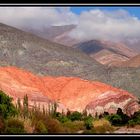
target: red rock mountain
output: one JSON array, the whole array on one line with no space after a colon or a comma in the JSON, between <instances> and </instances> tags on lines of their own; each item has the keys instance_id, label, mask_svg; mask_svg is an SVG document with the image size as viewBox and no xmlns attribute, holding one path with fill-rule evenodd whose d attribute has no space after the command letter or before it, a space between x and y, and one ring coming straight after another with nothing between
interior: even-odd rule
<instances>
[{"instance_id":1,"label":"red rock mountain","mask_svg":"<svg viewBox=\"0 0 140 140\"><path fill-rule=\"evenodd\" d=\"M133 114L134 112L139 110L139 105L137 102L137 98L132 95L129 93L123 90L115 88L106 84L95 81L89 81L74 77L46 77L36 76L29 72L15 67L0 67L0 89L6 93L14 98L14 102L16 102L18 98L23 98L24 95L27 94L29 98L29 105L33 107L34 103L38 104L43 105L48 108L48 103L55 101L58 103L59 107L58 106L58 111L65 111L68 109L72 111L79 111L81 112L86 109L88 113L95 115L96 113L100 114L106 111L110 113L114 113L116 112L118 108L122 108L123 112L129 115Z\"/></svg>"}]
</instances>

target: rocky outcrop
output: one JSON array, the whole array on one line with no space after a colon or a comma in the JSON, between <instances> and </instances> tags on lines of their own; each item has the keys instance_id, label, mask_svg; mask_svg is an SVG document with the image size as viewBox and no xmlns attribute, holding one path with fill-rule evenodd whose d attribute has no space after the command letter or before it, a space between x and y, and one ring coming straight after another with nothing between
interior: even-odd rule
<instances>
[{"instance_id":1,"label":"rocky outcrop","mask_svg":"<svg viewBox=\"0 0 140 140\"><path fill-rule=\"evenodd\" d=\"M115 113L119 107L120 108L121 108L123 112L129 115L133 114L134 112L139 110L139 105L136 97L126 91L112 87L112 86L101 83L97 81L89 81L74 77L51 77L47 76L47 77L36 76L31 73L15 67L0 67L0 89L7 93L9 95L13 97L15 102L16 102L18 98L23 98L24 95L27 94L29 98L29 102L30 106L31 106L35 105L32 103L36 102L39 106L39 104L48 107L48 103L53 103L54 101L58 103L58 111L62 111L66 112L68 108L71 111L77 111L82 112L86 109L88 114L89 113L93 115L93 116L97 114L101 114L105 111L111 113Z\"/></svg>"}]
</instances>

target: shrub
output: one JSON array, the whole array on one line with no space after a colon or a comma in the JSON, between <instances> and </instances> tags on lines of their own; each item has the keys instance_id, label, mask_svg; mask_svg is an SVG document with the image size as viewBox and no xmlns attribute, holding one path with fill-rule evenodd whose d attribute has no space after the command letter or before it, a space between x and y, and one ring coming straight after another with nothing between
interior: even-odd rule
<instances>
[{"instance_id":1,"label":"shrub","mask_svg":"<svg viewBox=\"0 0 140 140\"><path fill-rule=\"evenodd\" d=\"M73 133L77 133L77 131L84 130L85 129L84 124L84 122L82 121L68 121L64 123L63 122L63 127L69 131L69 132Z\"/></svg>"},{"instance_id":2,"label":"shrub","mask_svg":"<svg viewBox=\"0 0 140 140\"><path fill-rule=\"evenodd\" d=\"M23 114L24 118L27 117L28 117L28 98L27 93L24 97L23 102Z\"/></svg>"},{"instance_id":3,"label":"shrub","mask_svg":"<svg viewBox=\"0 0 140 140\"><path fill-rule=\"evenodd\" d=\"M129 120L128 122L128 126L133 127L138 123L133 120Z\"/></svg>"},{"instance_id":4,"label":"shrub","mask_svg":"<svg viewBox=\"0 0 140 140\"><path fill-rule=\"evenodd\" d=\"M140 112L136 112L136 114L135 112L131 119L135 121L136 122L138 123L136 124L140 124Z\"/></svg>"},{"instance_id":5,"label":"shrub","mask_svg":"<svg viewBox=\"0 0 140 140\"><path fill-rule=\"evenodd\" d=\"M120 115L116 114L111 115L107 116L107 118L111 123L113 125L120 125L122 123L122 119Z\"/></svg>"},{"instance_id":6,"label":"shrub","mask_svg":"<svg viewBox=\"0 0 140 140\"><path fill-rule=\"evenodd\" d=\"M105 133L107 131L112 132L114 130L109 121L103 118L104 119L95 120L93 123L94 128L97 134L98 133Z\"/></svg>"},{"instance_id":7,"label":"shrub","mask_svg":"<svg viewBox=\"0 0 140 140\"><path fill-rule=\"evenodd\" d=\"M121 123L122 125L127 124L130 119L130 117L129 117L125 114L123 112L121 108L118 108L117 113L121 118L122 119Z\"/></svg>"},{"instance_id":8,"label":"shrub","mask_svg":"<svg viewBox=\"0 0 140 140\"><path fill-rule=\"evenodd\" d=\"M88 128L88 130L93 128L93 118L89 116L84 119L84 124L86 128L87 130Z\"/></svg>"},{"instance_id":9,"label":"shrub","mask_svg":"<svg viewBox=\"0 0 140 140\"><path fill-rule=\"evenodd\" d=\"M104 115L104 117L108 119L111 123L113 125L119 126L127 124L130 119L130 117L123 113L121 108L119 108L118 107L117 114L108 115Z\"/></svg>"},{"instance_id":10,"label":"shrub","mask_svg":"<svg viewBox=\"0 0 140 140\"><path fill-rule=\"evenodd\" d=\"M60 122L56 119L49 117L47 117L45 123L44 121L46 128L47 126L47 129L49 133L61 133L65 132L65 130Z\"/></svg>"},{"instance_id":11,"label":"shrub","mask_svg":"<svg viewBox=\"0 0 140 140\"><path fill-rule=\"evenodd\" d=\"M12 98L8 96L2 91L0 91L0 114L3 118L7 119L6 118L10 116L15 116L18 112L14 105L12 103Z\"/></svg>"},{"instance_id":12,"label":"shrub","mask_svg":"<svg viewBox=\"0 0 140 140\"><path fill-rule=\"evenodd\" d=\"M39 120L35 126L35 131L33 132L38 133L48 133L48 131L44 123L42 123L44 122L40 120L40 122Z\"/></svg>"},{"instance_id":13,"label":"shrub","mask_svg":"<svg viewBox=\"0 0 140 140\"><path fill-rule=\"evenodd\" d=\"M68 117L63 115L60 116L56 118L56 119L60 121L62 123L69 121Z\"/></svg>"},{"instance_id":14,"label":"shrub","mask_svg":"<svg viewBox=\"0 0 140 140\"><path fill-rule=\"evenodd\" d=\"M2 133L3 132L5 128L4 120L0 115L0 133Z\"/></svg>"},{"instance_id":15,"label":"shrub","mask_svg":"<svg viewBox=\"0 0 140 140\"><path fill-rule=\"evenodd\" d=\"M140 111L136 112L132 115L130 120L128 122L128 126L133 127L136 125L139 125L140 123L140 112L138 112Z\"/></svg>"},{"instance_id":16,"label":"shrub","mask_svg":"<svg viewBox=\"0 0 140 140\"><path fill-rule=\"evenodd\" d=\"M6 133L10 133L12 134L15 133L13 134L20 133L25 133L26 132L24 128L24 123L23 122L13 118L11 118L7 120L6 123L6 127L4 132Z\"/></svg>"},{"instance_id":17,"label":"shrub","mask_svg":"<svg viewBox=\"0 0 140 140\"><path fill-rule=\"evenodd\" d=\"M82 120L82 114L79 112L76 111L72 113L68 116L69 119L73 121L78 120Z\"/></svg>"}]
</instances>

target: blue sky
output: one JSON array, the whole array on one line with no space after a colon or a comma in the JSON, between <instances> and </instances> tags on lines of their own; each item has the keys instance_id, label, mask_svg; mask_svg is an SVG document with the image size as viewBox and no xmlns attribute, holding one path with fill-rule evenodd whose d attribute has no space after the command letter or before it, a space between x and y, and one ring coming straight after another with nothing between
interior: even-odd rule
<instances>
[{"instance_id":1,"label":"blue sky","mask_svg":"<svg viewBox=\"0 0 140 140\"><path fill-rule=\"evenodd\" d=\"M135 7L129 6L131 7L125 7L127 6L123 7L124 6L119 7L111 6L109 7L105 6L107 7L103 6L105 7L91 6L93 7L87 6L88 7L84 6L83 7L81 6L79 7L71 7L71 9L74 13L79 14L83 11L87 11L93 9L98 9L110 11L122 9L127 11L132 15L138 17L140 20L140 7Z\"/></svg>"}]
</instances>

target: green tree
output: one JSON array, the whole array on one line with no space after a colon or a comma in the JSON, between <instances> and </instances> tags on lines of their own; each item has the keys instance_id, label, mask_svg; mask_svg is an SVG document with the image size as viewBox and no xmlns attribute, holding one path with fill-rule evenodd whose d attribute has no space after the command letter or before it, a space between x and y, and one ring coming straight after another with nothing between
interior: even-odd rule
<instances>
[{"instance_id":1,"label":"green tree","mask_svg":"<svg viewBox=\"0 0 140 140\"><path fill-rule=\"evenodd\" d=\"M24 97L23 102L23 114L24 118L27 117L28 117L28 98L27 93Z\"/></svg>"},{"instance_id":2,"label":"green tree","mask_svg":"<svg viewBox=\"0 0 140 140\"><path fill-rule=\"evenodd\" d=\"M6 119L6 118L10 116L14 116L18 114L16 113L18 113L16 108L13 104L12 101L13 99L5 94L3 91L0 91L0 116L1 116Z\"/></svg>"},{"instance_id":3,"label":"green tree","mask_svg":"<svg viewBox=\"0 0 140 140\"><path fill-rule=\"evenodd\" d=\"M82 114L80 112L76 111L72 113L68 116L69 119L73 121L78 120L82 120Z\"/></svg>"},{"instance_id":4,"label":"green tree","mask_svg":"<svg viewBox=\"0 0 140 140\"><path fill-rule=\"evenodd\" d=\"M46 115L45 107L44 104L42 109L43 115Z\"/></svg>"},{"instance_id":5,"label":"green tree","mask_svg":"<svg viewBox=\"0 0 140 140\"><path fill-rule=\"evenodd\" d=\"M117 114L112 114L114 115L110 115L106 118L111 122L112 125L121 125L122 121L122 120L121 116Z\"/></svg>"},{"instance_id":6,"label":"green tree","mask_svg":"<svg viewBox=\"0 0 140 140\"><path fill-rule=\"evenodd\" d=\"M88 130L93 128L93 117L89 116L87 116L84 120L84 124L86 128L87 130L88 128Z\"/></svg>"},{"instance_id":7,"label":"green tree","mask_svg":"<svg viewBox=\"0 0 140 140\"><path fill-rule=\"evenodd\" d=\"M18 115L21 115L22 113L22 111L20 110L22 110L20 98L18 98L17 103L17 105Z\"/></svg>"}]
</instances>

